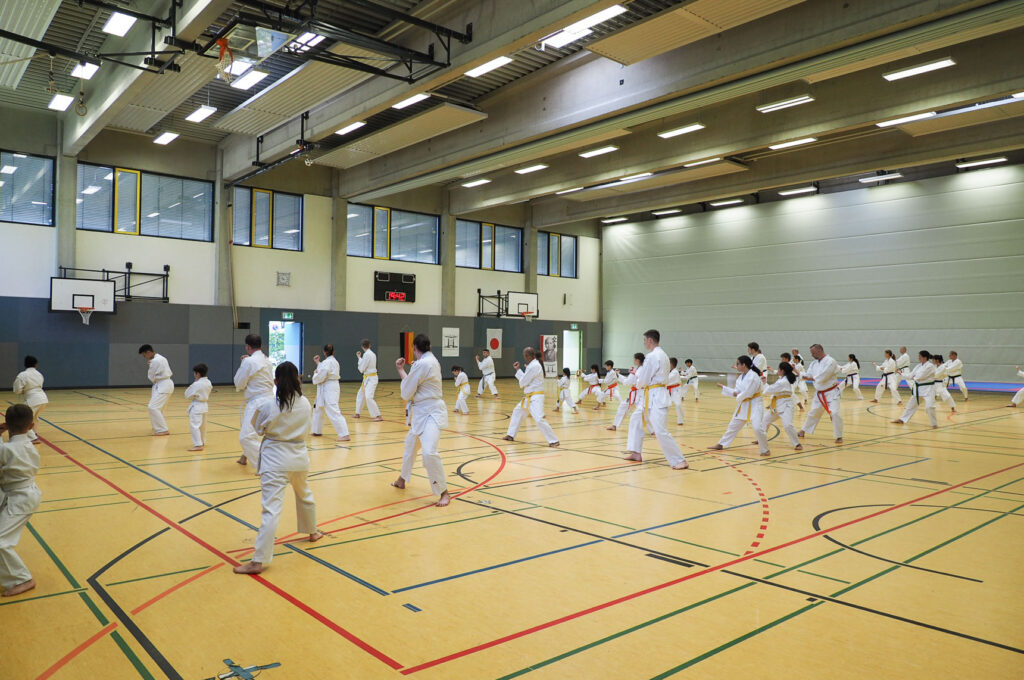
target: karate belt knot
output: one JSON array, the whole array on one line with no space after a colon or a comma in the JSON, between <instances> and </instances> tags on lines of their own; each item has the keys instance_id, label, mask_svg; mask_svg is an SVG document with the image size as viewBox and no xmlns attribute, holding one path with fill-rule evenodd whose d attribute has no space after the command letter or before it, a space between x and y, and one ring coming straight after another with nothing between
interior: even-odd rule
<instances>
[{"instance_id":1,"label":"karate belt knot","mask_svg":"<svg viewBox=\"0 0 1024 680\"><path fill-rule=\"evenodd\" d=\"M734 418L739 417L739 414L742 409L744 404L749 404L748 409L748 414L746 420L748 424L751 422L751 411L753 406L752 401L762 396L762 391L760 390L750 397L743 399L738 405L736 411L733 416ZM773 406L774 404L774 397L773 399Z\"/></svg>"},{"instance_id":2,"label":"karate belt knot","mask_svg":"<svg viewBox=\"0 0 1024 680\"><path fill-rule=\"evenodd\" d=\"M542 391L536 391L532 392L526 393L525 392L524 397L520 403L521 408L527 409L529 400L534 396L538 395L542 395L545 393Z\"/></svg>"},{"instance_id":3,"label":"karate belt knot","mask_svg":"<svg viewBox=\"0 0 1024 680\"><path fill-rule=\"evenodd\" d=\"M680 387L680 384L673 384L675 385L671 385L667 386L667 389L670 395L672 394L672 390L676 389Z\"/></svg>"},{"instance_id":4,"label":"karate belt knot","mask_svg":"<svg viewBox=\"0 0 1024 680\"><path fill-rule=\"evenodd\" d=\"M917 404L920 405L919 387L923 385L924 386L930 386L942 381L933 381L922 383L914 382L911 387L912 387L913 395Z\"/></svg>"},{"instance_id":5,"label":"karate belt knot","mask_svg":"<svg viewBox=\"0 0 1024 680\"><path fill-rule=\"evenodd\" d=\"M378 372L374 372L370 373L365 373L363 374L363 378L361 382L360 390L362 391L364 388L366 380L370 377L376 376Z\"/></svg>"},{"instance_id":6,"label":"karate belt knot","mask_svg":"<svg viewBox=\"0 0 1024 680\"><path fill-rule=\"evenodd\" d=\"M618 386L618 382L616 382L609 385L605 387L605 392L610 392Z\"/></svg>"},{"instance_id":7,"label":"karate belt knot","mask_svg":"<svg viewBox=\"0 0 1024 680\"><path fill-rule=\"evenodd\" d=\"M628 405L635 405L637 398L638 388L631 386L628 398Z\"/></svg>"},{"instance_id":8,"label":"karate belt knot","mask_svg":"<svg viewBox=\"0 0 1024 680\"><path fill-rule=\"evenodd\" d=\"M850 374L844 378L844 384L848 384L846 385L852 384L852 378L857 375L859 375L859 373L853 373L851 374Z\"/></svg>"},{"instance_id":9,"label":"karate belt knot","mask_svg":"<svg viewBox=\"0 0 1024 680\"><path fill-rule=\"evenodd\" d=\"M641 412L643 426L646 432L647 427L646 414L649 410L649 391L656 388L664 388L665 384L654 384L643 387L644 395L644 406Z\"/></svg>"},{"instance_id":10,"label":"karate belt knot","mask_svg":"<svg viewBox=\"0 0 1024 680\"><path fill-rule=\"evenodd\" d=\"M830 417L830 420L834 418L828 405L828 401L825 395L828 392L838 389L839 383L837 383L826 389L816 391L816 397Z\"/></svg>"}]
</instances>

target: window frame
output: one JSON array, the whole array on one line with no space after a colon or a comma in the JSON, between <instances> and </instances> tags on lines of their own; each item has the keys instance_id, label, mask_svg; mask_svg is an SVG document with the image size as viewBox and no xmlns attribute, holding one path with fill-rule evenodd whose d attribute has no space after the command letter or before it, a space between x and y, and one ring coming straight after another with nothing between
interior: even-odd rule
<instances>
[{"instance_id":1,"label":"window frame","mask_svg":"<svg viewBox=\"0 0 1024 680\"><path fill-rule=\"evenodd\" d=\"M476 225L478 230L478 245L477 260L479 264L475 266L462 265L456 264L456 267L503 273L520 274L524 273L524 252L525 230L521 227L458 218L463 222ZM515 229L519 235L519 270L496 269L497 235L499 227L505 229ZM490 228L490 260L489 265L485 265L484 250L484 232L486 226Z\"/></svg>"},{"instance_id":2,"label":"window frame","mask_svg":"<svg viewBox=\"0 0 1024 680\"><path fill-rule=\"evenodd\" d=\"M112 220L112 233L123 235L141 235L141 197L142 175L142 171L113 166L114 178ZM136 178L135 205L135 231L123 231L118 228L118 206L120 178L121 173L130 174L134 174Z\"/></svg>"},{"instance_id":3,"label":"window frame","mask_svg":"<svg viewBox=\"0 0 1024 680\"><path fill-rule=\"evenodd\" d=\"M0 153L20 154L28 157L46 159L51 162L51 174L50 211L50 219L49 224L37 224L13 221L0 218L0 223L15 224L22 224L30 226L40 226L56 228L56 204L57 182L56 175L57 171L56 160L56 156L49 156L41 154L34 154L10 149L0 148ZM4 187L0 187L1 193ZM76 187L77 185L77 174L76 176Z\"/></svg>"},{"instance_id":4,"label":"window frame","mask_svg":"<svg viewBox=\"0 0 1024 680\"><path fill-rule=\"evenodd\" d=\"M538 231L538 250L536 255L539 261L539 244L541 239L545 240L547 244L547 273L540 273L538 266L537 274L540 276L548 276L560 278L575 279L579 279L579 239L576 235L565 234L554 232ZM562 240L567 238L572 239L574 243L573 252L574 259L573 276L565 275L562 274ZM556 237L557 247L557 255L558 269L557 273L551 273L550 261L553 254L551 250L552 236Z\"/></svg>"},{"instance_id":5,"label":"window frame","mask_svg":"<svg viewBox=\"0 0 1024 680\"><path fill-rule=\"evenodd\" d=\"M249 247L273 249L273 222L274 192L270 190L260 189L254 187L250 189L250 236ZM255 228L256 228L256 194L265 194L269 197L269 202L267 210L267 245L261 245L256 242Z\"/></svg>"},{"instance_id":6,"label":"window frame","mask_svg":"<svg viewBox=\"0 0 1024 680\"><path fill-rule=\"evenodd\" d=\"M369 234L371 241L370 255L355 254L349 253L346 241L346 256L368 259L384 260L437 266L441 266L441 256L440 252L441 246L442 232L439 215L432 213L413 211L370 204L348 203L349 206L358 206L370 209L371 213ZM420 215L434 219L436 223L436 235L434 251L435 262L424 262L408 259L392 259L392 215L393 211L415 215ZM387 214L387 251L386 255L379 255L377 249L377 216L379 211Z\"/></svg>"},{"instance_id":7,"label":"window frame","mask_svg":"<svg viewBox=\"0 0 1024 680\"><path fill-rule=\"evenodd\" d=\"M235 213L235 191L240 189L249 192L249 243L245 244L232 242L233 246L281 250L285 252L304 252L305 238L305 214L304 195L255 187L237 185L231 188L231 204L232 212L231 216L232 234L234 233ZM274 204L278 195L296 197L299 202L299 249L281 248L274 246ZM257 192L267 194L271 197L268 211L268 245L255 244L255 196Z\"/></svg>"}]
</instances>

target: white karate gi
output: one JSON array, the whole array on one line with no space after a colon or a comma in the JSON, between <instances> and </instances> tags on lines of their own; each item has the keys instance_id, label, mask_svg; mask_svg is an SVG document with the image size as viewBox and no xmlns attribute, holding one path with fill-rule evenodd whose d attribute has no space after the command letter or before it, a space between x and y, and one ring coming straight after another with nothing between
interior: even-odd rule
<instances>
[{"instance_id":1,"label":"white karate gi","mask_svg":"<svg viewBox=\"0 0 1024 680\"><path fill-rule=\"evenodd\" d=\"M857 395L859 401L863 399L860 389L859 366L857 363L851 361L840 368L843 378L839 390L844 391L848 386L852 387L853 392Z\"/></svg>"},{"instance_id":2,"label":"white karate gi","mask_svg":"<svg viewBox=\"0 0 1024 680\"><path fill-rule=\"evenodd\" d=\"M556 409L561 408L563 404L570 406L575 411L576 407L571 398L570 387L570 381L568 377L563 374L558 381L559 394L556 403Z\"/></svg>"},{"instance_id":3,"label":"white karate gi","mask_svg":"<svg viewBox=\"0 0 1024 680\"><path fill-rule=\"evenodd\" d=\"M625 415L631 407L635 408L640 393L636 385L636 375L632 373L622 378L620 382L621 386L629 388L626 399L620 401L613 423L617 430L620 427Z\"/></svg>"},{"instance_id":4,"label":"white karate gi","mask_svg":"<svg viewBox=\"0 0 1024 680\"><path fill-rule=\"evenodd\" d=\"M212 389L212 384L208 378L204 376L196 380L186 389L185 398L190 401L188 409L188 415L190 430L193 446L198 447L204 446L206 430L206 415L208 411L208 402Z\"/></svg>"},{"instance_id":5,"label":"white karate gi","mask_svg":"<svg viewBox=\"0 0 1024 680\"><path fill-rule=\"evenodd\" d=\"M358 361L357 367L363 378L359 391L357 392L355 414L360 415L364 402L368 409L370 417L376 418L381 415L380 410L374 398L376 388L379 381L375 353L369 349L365 349Z\"/></svg>"},{"instance_id":6,"label":"white karate gi","mask_svg":"<svg viewBox=\"0 0 1024 680\"><path fill-rule=\"evenodd\" d=\"M898 387L900 380L900 376L896 372L896 361L891 358L887 358L876 369L882 374L876 387L874 398L877 402L886 389L890 390L894 398L897 402L901 402L902 400L898 391Z\"/></svg>"},{"instance_id":7,"label":"white karate gi","mask_svg":"<svg viewBox=\"0 0 1024 680\"><path fill-rule=\"evenodd\" d=\"M681 400L685 398L691 386L694 391L694 398L699 401L699 377L696 367L692 365L685 369L681 375L683 381L681 389Z\"/></svg>"},{"instance_id":8,"label":"white karate gi","mask_svg":"<svg viewBox=\"0 0 1024 680\"><path fill-rule=\"evenodd\" d=\"M962 361L958 359L948 361L945 363L947 378L947 387L954 385L960 390L966 401L968 398L968 389L962 375L963 369L963 365Z\"/></svg>"},{"instance_id":9,"label":"white karate gi","mask_svg":"<svg viewBox=\"0 0 1024 680\"><path fill-rule=\"evenodd\" d=\"M1011 403L1015 404L1019 406L1024 400L1024 388L1019 389L1011 399ZM1017 370L1017 375L1022 378L1024 378L1024 371Z\"/></svg>"},{"instance_id":10,"label":"white karate gi","mask_svg":"<svg viewBox=\"0 0 1024 680\"><path fill-rule=\"evenodd\" d=\"M168 432L168 427L162 411L174 390L174 384L171 379L172 373L167 360L162 355L155 353L149 364L147 377L152 382L151 397L148 407L149 414L154 432L159 433Z\"/></svg>"},{"instance_id":11,"label":"white karate gi","mask_svg":"<svg viewBox=\"0 0 1024 680\"><path fill-rule=\"evenodd\" d=\"M937 366L933 364L935 368L935 383L933 387L933 398L935 402L941 402L955 410L955 403L947 388L946 382L947 376L946 369L948 362Z\"/></svg>"},{"instance_id":12,"label":"white karate gi","mask_svg":"<svg viewBox=\"0 0 1024 680\"><path fill-rule=\"evenodd\" d=\"M725 432L717 444L725 448L730 445L744 425L750 423L761 446L761 452L767 451L767 444L762 442L759 432L764 418L764 409L761 397L764 387L761 377L753 370L749 370L736 378L735 387L730 391L727 387L724 392L731 392L736 399L737 405Z\"/></svg>"},{"instance_id":13,"label":"white karate gi","mask_svg":"<svg viewBox=\"0 0 1024 680\"><path fill-rule=\"evenodd\" d=\"M800 391L800 398L802 401L806 401L808 397L808 390L806 385L805 376L806 370L802 362L798 361L794 361L792 364L798 380L794 384L794 399L796 391Z\"/></svg>"},{"instance_id":14,"label":"white karate gi","mask_svg":"<svg viewBox=\"0 0 1024 680\"><path fill-rule=\"evenodd\" d=\"M43 390L44 377L34 366L26 369L17 375L13 384L13 392L22 396L23 402L32 409L34 421L38 419L38 414L48 402L48 398ZM27 433L31 441L39 438L33 428Z\"/></svg>"},{"instance_id":15,"label":"white karate gi","mask_svg":"<svg viewBox=\"0 0 1024 680\"><path fill-rule=\"evenodd\" d=\"M794 412L794 401L793 397L794 385L789 383L788 379L784 377L764 388L762 394L766 397L771 397L771 401L765 415L760 424L755 430L761 452L765 453L769 451L767 440L767 427L777 419L781 419L783 428L793 447L799 445L797 431L793 424Z\"/></svg>"},{"instance_id":16,"label":"white karate gi","mask_svg":"<svg viewBox=\"0 0 1024 680\"><path fill-rule=\"evenodd\" d=\"M636 385L638 389L637 406L630 418L627 442L627 450L642 455L645 430L653 430L662 451L671 466L675 467L686 462L679 446L667 431L667 413L670 400L665 386L669 371L668 355L659 347L655 347L645 358L643 363L636 371Z\"/></svg>"},{"instance_id":17,"label":"white karate gi","mask_svg":"<svg viewBox=\"0 0 1024 680\"><path fill-rule=\"evenodd\" d=\"M905 381L907 385L907 387L912 389L913 385L911 377L912 370L910 366L910 359L907 353L903 353L896 359L897 385L901 379Z\"/></svg>"},{"instance_id":18,"label":"white karate gi","mask_svg":"<svg viewBox=\"0 0 1024 680\"><path fill-rule=\"evenodd\" d=\"M268 565L273 558L275 534L280 521L286 487L290 485L295 495L298 532L308 534L316 533L316 510L314 497L307 480L310 463L306 441L311 425L312 408L306 396L296 395L290 409L281 410L276 398L272 396L259 400L254 409L251 422L252 429L263 437L259 447L257 468L260 477L262 496L262 513L252 561Z\"/></svg>"},{"instance_id":19,"label":"white karate gi","mask_svg":"<svg viewBox=\"0 0 1024 680\"><path fill-rule=\"evenodd\" d=\"M760 370L762 375L766 375L768 366L767 360L764 354L759 352L752 357L752 365Z\"/></svg>"},{"instance_id":20,"label":"white karate gi","mask_svg":"<svg viewBox=\"0 0 1024 680\"><path fill-rule=\"evenodd\" d=\"M524 392L524 397L514 408L507 433L509 437L515 437L527 413L534 419L541 433L549 444L558 443L558 439L551 426L546 420L544 410L545 393L544 388L544 373L542 364L535 358L525 366L525 371L522 367L514 374Z\"/></svg>"},{"instance_id":21,"label":"white karate gi","mask_svg":"<svg viewBox=\"0 0 1024 680\"><path fill-rule=\"evenodd\" d=\"M312 432L320 436L323 432L322 420L325 412L332 426L335 430L339 438L349 436L349 431L346 420L341 412L339 404L340 396L340 366L334 355L324 357L319 363L312 377L312 381L317 387L312 423Z\"/></svg>"},{"instance_id":22,"label":"white karate gi","mask_svg":"<svg viewBox=\"0 0 1024 680\"><path fill-rule=\"evenodd\" d=\"M274 395L274 370L270 361L261 350L257 350L249 356L243 359L233 378L236 391L244 391L245 405L242 412L239 438L243 454L254 468L259 458L260 441L259 436L252 423L256 408L261 401Z\"/></svg>"},{"instance_id":23,"label":"white karate gi","mask_svg":"<svg viewBox=\"0 0 1024 680\"><path fill-rule=\"evenodd\" d=\"M454 380L457 398L454 409L458 412L468 414L469 410L468 405L466 400L470 392L469 378L464 371L460 371Z\"/></svg>"},{"instance_id":24,"label":"white karate gi","mask_svg":"<svg viewBox=\"0 0 1024 680\"><path fill-rule=\"evenodd\" d=\"M669 373L666 384L666 388L668 392L671 403L674 404L677 417L677 425L684 425L684 414L682 404L681 376L678 369L672 369Z\"/></svg>"},{"instance_id":25,"label":"white karate gi","mask_svg":"<svg viewBox=\"0 0 1024 680\"><path fill-rule=\"evenodd\" d=\"M40 466L40 458L27 433L11 436L9 442L0 442L0 588L5 590L33 579L31 573L15 551L22 529L39 506L42 495L35 483L35 478Z\"/></svg>"},{"instance_id":26,"label":"white karate gi","mask_svg":"<svg viewBox=\"0 0 1024 680\"><path fill-rule=\"evenodd\" d=\"M908 376L911 382L913 393L903 414L899 420L905 423L910 421L918 408L919 402L923 399L925 403L925 409L929 418L930 425L937 426L936 409L934 399L935 367L929 360L917 365Z\"/></svg>"},{"instance_id":27,"label":"white karate gi","mask_svg":"<svg viewBox=\"0 0 1024 680\"><path fill-rule=\"evenodd\" d=\"M601 378L597 372L591 372L581 375L582 379L587 383L587 389L581 392L577 401L577 405L581 405L585 397L594 394L598 404L604 403L604 394L600 387Z\"/></svg>"},{"instance_id":28,"label":"white karate gi","mask_svg":"<svg viewBox=\"0 0 1024 680\"><path fill-rule=\"evenodd\" d=\"M842 439L843 423L840 411L841 394L837 382L840 376L840 372L837 362L829 355L825 355L822 359L812 361L806 372L813 380L813 384L816 391L815 397L812 401L806 420L801 429L808 435L812 434L818 423L823 412L828 411L832 420L834 439Z\"/></svg>"},{"instance_id":29,"label":"white karate gi","mask_svg":"<svg viewBox=\"0 0 1024 680\"><path fill-rule=\"evenodd\" d=\"M401 381L401 398L409 403L411 426L405 441L401 476L406 482L410 481L418 443L421 449L423 465L427 472L432 493L439 497L447 488L445 471L438 449L442 429L448 426L448 415L443 398L442 381L440 364L432 352L426 352L409 366L406 378Z\"/></svg>"},{"instance_id":30,"label":"white karate gi","mask_svg":"<svg viewBox=\"0 0 1024 680\"><path fill-rule=\"evenodd\" d=\"M602 392L602 397L601 401L608 401L610 404L613 399L621 401L619 389L619 382L620 376L618 371L613 368L607 372L604 378L600 382L603 387Z\"/></svg>"},{"instance_id":31,"label":"white karate gi","mask_svg":"<svg viewBox=\"0 0 1024 680\"><path fill-rule=\"evenodd\" d=\"M478 387L477 395L482 394L485 387L489 388L492 395L498 394L495 384L495 371L493 359L488 356L478 363L478 367L482 374Z\"/></svg>"}]
</instances>

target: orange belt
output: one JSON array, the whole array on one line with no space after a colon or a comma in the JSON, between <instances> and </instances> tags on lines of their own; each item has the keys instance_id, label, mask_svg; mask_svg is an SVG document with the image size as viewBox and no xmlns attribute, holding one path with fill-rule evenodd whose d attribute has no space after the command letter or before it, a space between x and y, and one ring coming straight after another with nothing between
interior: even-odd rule
<instances>
[{"instance_id":1,"label":"orange belt","mask_svg":"<svg viewBox=\"0 0 1024 680\"><path fill-rule=\"evenodd\" d=\"M609 392L614 389L618 386L618 382L616 382L606 386L605 391Z\"/></svg>"},{"instance_id":2,"label":"orange belt","mask_svg":"<svg viewBox=\"0 0 1024 680\"><path fill-rule=\"evenodd\" d=\"M635 405L637 398L638 388L631 386L628 398L628 405Z\"/></svg>"},{"instance_id":3,"label":"orange belt","mask_svg":"<svg viewBox=\"0 0 1024 680\"><path fill-rule=\"evenodd\" d=\"M831 420L832 416L826 397L825 399L824 394L833 390L838 389L839 385L838 382L831 387L824 390L816 391L816 396L819 401L822 405L824 409L829 415Z\"/></svg>"}]
</instances>

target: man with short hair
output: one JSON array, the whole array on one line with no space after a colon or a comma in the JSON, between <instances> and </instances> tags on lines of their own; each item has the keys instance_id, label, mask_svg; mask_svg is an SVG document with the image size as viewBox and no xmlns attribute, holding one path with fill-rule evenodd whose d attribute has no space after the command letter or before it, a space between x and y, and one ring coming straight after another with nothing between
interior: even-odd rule
<instances>
[{"instance_id":1,"label":"man with short hair","mask_svg":"<svg viewBox=\"0 0 1024 680\"><path fill-rule=\"evenodd\" d=\"M502 439L509 441L513 440L528 412L534 420L550 447L559 447L559 441L551 426L545 418L544 407L545 394L544 389L544 370L538 358L539 354L533 347L526 347L523 351L523 356L526 364L523 368L519 362L512 364L516 371L515 376L523 390L525 396L514 408L507 433Z\"/></svg>"},{"instance_id":2,"label":"man with short hair","mask_svg":"<svg viewBox=\"0 0 1024 680\"><path fill-rule=\"evenodd\" d=\"M841 393L839 389L839 380L841 373L838 363L824 352L822 345L815 344L810 347L810 353L814 359L806 369L804 373L812 378L816 396L812 401L805 423L797 435L802 438L807 434L812 434L823 412L827 412L831 417L836 444L842 443L843 425L840 409Z\"/></svg>"},{"instance_id":3,"label":"man with short hair","mask_svg":"<svg viewBox=\"0 0 1024 680\"><path fill-rule=\"evenodd\" d=\"M260 448L260 436L252 422L259 403L264 399L274 395L274 371L270 360L262 351L262 338L256 334L250 334L245 337L246 354L241 357L242 361L234 376L235 391L244 391L245 403L242 414L239 438L243 453L236 463L243 465L250 464L255 470L258 464Z\"/></svg>"},{"instance_id":4,"label":"man with short hair","mask_svg":"<svg viewBox=\"0 0 1024 680\"><path fill-rule=\"evenodd\" d=\"M644 430L651 429L656 437L663 454L673 469L678 470L687 469L689 466L678 444L667 431L667 413L671 401L666 386L670 365L668 356L660 347L660 332L651 328L643 334L644 345L648 352L641 365L636 371L636 385L638 392L637 406L630 418L627 443L627 460L643 462L642 453Z\"/></svg>"},{"instance_id":5,"label":"man with short hair","mask_svg":"<svg viewBox=\"0 0 1024 680\"><path fill-rule=\"evenodd\" d=\"M379 422L383 420L380 410L374 398L376 388L379 381L376 362L376 355L371 349L370 339L362 339L361 344L362 349L356 352L358 362L357 367L363 378L356 399L355 418L360 418L363 405L365 403L374 422Z\"/></svg>"},{"instance_id":6,"label":"man with short hair","mask_svg":"<svg viewBox=\"0 0 1024 680\"><path fill-rule=\"evenodd\" d=\"M911 377L911 361L905 346L899 347L900 355L896 360L896 371L898 376L896 384L898 388L901 379L906 382L908 388L913 389L913 381Z\"/></svg>"},{"instance_id":7,"label":"man with short hair","mask_svg":"<svg viewBox=\"0 0 1024 680\"><path fill-rule=\"evenodd\" d=\"M172 373L167 359L154 351L152 346L148 344L141 345L138 351L147 361L149 365L147 375L152 384L150 401L148 405L148 409L154 436L168 436L169 432L167 424L162 411L174 390L174 384L171 379Z\"/></svg>"},{"instance_id":8,"label":"man with short hair","mask_svg":"<svg viewBox=\"0 0 1024 680\"><path fill-rule=\"evenodd\" d=\"M962 376L963 370L963 363L958 357L958 352L954 350L949 350L949 361L945 364L947 379L947 387L956 386L962 393L965 402L968 401L968 389Z\"/></svg>"}]
</instances>

